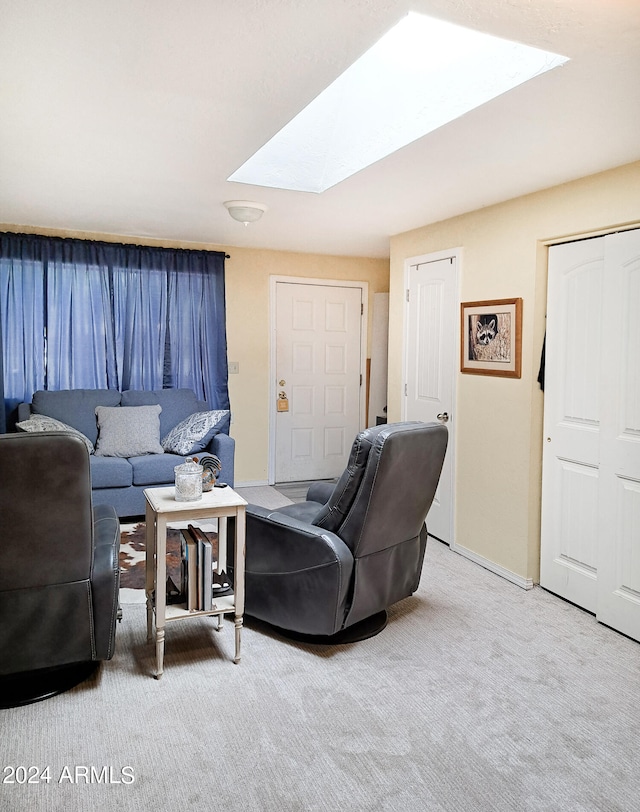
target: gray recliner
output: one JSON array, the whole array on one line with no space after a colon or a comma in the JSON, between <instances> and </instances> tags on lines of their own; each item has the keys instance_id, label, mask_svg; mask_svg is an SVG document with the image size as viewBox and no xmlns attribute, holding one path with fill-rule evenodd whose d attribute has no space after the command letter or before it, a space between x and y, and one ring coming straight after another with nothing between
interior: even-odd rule
<instances>
[{"instance_id":1,"label":"gray recliner","mask_svg":"<svg viewBox=\"0 0 640 812\"><path fill-rule=\"evenodd\" d=\"M426 545L425 519L433 501L442 468L448 440L447 428L439 423L406 422L379 426L362 431L355 439L346 469L336 484L317 483L308 490L307 501L270 511L250 504L247 511L245 612L293 635L314 637L322 641L360 639L382 629L386 622L386 608L411 594L418 588Z\"/></svg>"},{"instance_id":2,"label":"gray recliner","mask_svg":"<svg viewBox=\"0 0 640 812\"><path fill-rule=\"evenodd\" d=\"M80 438L59 432L45 432L36 434L21 433L0 435L0 707L10 707L42 699L67 689L88 677L100 661L113 657L119 592L119 522L114 509L103 505L92 508L88 449Z\"/></svg>"}]
</instances>

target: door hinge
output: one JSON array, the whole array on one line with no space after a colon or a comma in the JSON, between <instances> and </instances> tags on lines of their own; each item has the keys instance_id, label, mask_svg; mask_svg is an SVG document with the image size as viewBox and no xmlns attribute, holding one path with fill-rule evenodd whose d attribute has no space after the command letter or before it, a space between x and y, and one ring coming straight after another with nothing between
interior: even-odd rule
<instances>
[{"instance_id":1,"label":"door hinge","mask_svg":"<svg viewBox=\"0 0 640 812\"><path fill-rule=\"evenodd\" d=\"M408 385L409 384L405 383L404 388L404 395L407 396L408 396Z\"/></svg>"},{"instance_id":2,"label":"door hinge","mask_svg":"<svg viewBox=\"0 0 640 812\"><path fill-rule=\"evenodd\" d=\"M409 302L410 300L410 292L408 288L406 291L406 301Z\"/></svg>"},{"instance_id":3,"label":"door hinge","mask_svg":"<svg viewBox=\"0 0 640 812\"><path fill-rule=\"evenodd\" d=\"M363 376L361 372L360 377L360 386L362 386L363 382Z\"/></svg>"},{"instance_id":4,"label":"door hinge","mask_svg":"<svg viewBox=\"0 0 640 812\"><path fill-rule=\"evenodd\" d=\"M361 301L361 315L365 314L364 313L364 305Z\"/></svg>"}]
</instances>

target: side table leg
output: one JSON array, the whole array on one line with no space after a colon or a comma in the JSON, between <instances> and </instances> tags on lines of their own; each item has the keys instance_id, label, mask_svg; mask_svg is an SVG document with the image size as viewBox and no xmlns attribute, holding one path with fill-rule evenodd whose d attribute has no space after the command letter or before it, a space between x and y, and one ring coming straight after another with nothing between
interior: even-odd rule
<instances>
[{"instance_id":1,"label":"side table leg","mask_svg":"<svg viewBox=\"0 0 640 812\"><path fill-rule=\"evenodd\" d=\"M235 616L235 652L234 663L237 664L241 661L241 655L240 651L241 647L241 632L243 624L243 616Z\"/></svg>"},{"instance_id":2,"label":"side table leg","mask_svg":"<svg viewBox=\"0 0 640 812\"><path fill-rule=\"evenodd\" d=\"M156 660L157 662L155 679L160 679L163 673L163 666L165 639L165 631L164 627L156 630Z\"/></svg>"},{"instance_id":3,"label":"side table leg","mask_svg":"<svg viewBox=\"0 0 640 812\"><path fill-rule=\"evenodd\" d=\"M157 668L156 673L156 680L162 676L163 668L166 613L166 543L167 521L165 514L156 515L155 535L155 623Z\"/></svg>"},{"instance_id":4,"label":"side table leg","mask_svg":"<svg viewBox=\"0 0 640 812\"><path fill-rule=\"evenodd\" d=\"M153 624L153 605L151 595L147 593L147 602L146 606L147 610L147 642L151 642L153 636L152 632Z\"/></svg>"},{"instance_id":5,"label":"side table leg","mask_svg":"<svg viewBox=\"0 0 640 812\"><path fill-rule=\"evenodd\" d=\"M246 541L245 518L245 506L237 507L235 528L234 563L235 567L234 576L235 628L235 655L234 662L239 664L241 657L240 651L241 639L241 632L243 624L244 606L245 566L245 545Z\"/></svg>"},{"instance_id":6,"label":"side table leg","mask_svg":"<svg viewBox=\"0 0 640 812\"><path fill-rule=\"evenodd\" d=\"M220 574L227 569L227 516L220 516L217 521L218 523L218 556L216 572ZM217 615L217 631L221 633L223 625L223 614Z\"/></svg>"},{"instance_id":7,"label":"side table leg","mask_svg":"<svg viewBox=\"0 0 640 812\"><path fill-rule=\"evenodd\" d=\"M155 574L155 514L148 502L146 502L145 529L146 527L145 554L145 582L147 617L147 642L152 641L153 617L153 597Z\"/></svg>"}]
</instances>

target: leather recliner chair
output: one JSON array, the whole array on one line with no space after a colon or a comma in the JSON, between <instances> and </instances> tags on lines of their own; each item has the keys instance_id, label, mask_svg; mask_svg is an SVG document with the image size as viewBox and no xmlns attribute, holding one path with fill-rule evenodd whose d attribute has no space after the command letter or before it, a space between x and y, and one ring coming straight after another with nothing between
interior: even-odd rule
<instances>
[{"instance_id":1,"label":"leather recliner chair","mask_svg":"<svg viewBox=\"0 0 640 812\"><path fill-rule=\"evenodd\" d=\"M89 454L81 438L58 432L45 432L36 434L8 434L0 436L0 707L12 707L43 699L66 690L89 676L101 661L113 657L119 593L119 521L113 508L101 505L92 510Z\"/></svg>"},{"instance_id":2,"label":"leather recliner chair","mask_svg":"<svg viewBox=\"0 0 640 812\"><path fill-rule=\"evenodd\" d=\"M315 483L309 490L306 501L271 511L251 504L247 509L245 613L268 623L291 636L322 642L338 642L362 639L380 631L387 622L386 608L416 591L420 579L427 538L425 521L436 491L449 437L445 426L438 423L405 422L366 429L355 438L347 467L337 484Z\"/></svg>"}]
</instances>

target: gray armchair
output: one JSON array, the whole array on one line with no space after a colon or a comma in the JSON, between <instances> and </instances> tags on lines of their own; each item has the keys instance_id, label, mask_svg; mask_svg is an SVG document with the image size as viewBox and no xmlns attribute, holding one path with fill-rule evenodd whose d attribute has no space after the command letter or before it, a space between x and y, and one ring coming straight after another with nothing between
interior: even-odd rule
<instances>
[{"instance_id":1,"label":"gray armchair","mask_svg":"<svg viewBox=\"0 0 640 812\"><path fill-rule=\"evenodd\" d=\"M113 508L102 505L92 509L88 450L81 439L58 431L33 434L1 434L0 440L0 707L11 707L43 699L67 689L89 676L101 660L111 659L114 652L119 586L119 521Z\"/></svg>"},{"instance_id":2,"label":"gray armchair","mask_svg":"<svg viewBox=\"0 0 640 812\"><path fill-rule=\"evenodd\" d=\"M326 642L361 639L376 633L386 624L386 608L411 594L418 588L426 545L425 519L433 501L447 447L448 433L444 425L407 422L367 428L355 438L347 467L336 485L318 483L310 488L306 501L272 511L250 505L247 511L245 612L294 636Z\"/></svg>"}]
</instances>

